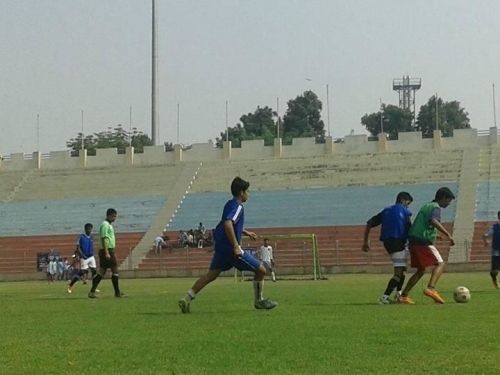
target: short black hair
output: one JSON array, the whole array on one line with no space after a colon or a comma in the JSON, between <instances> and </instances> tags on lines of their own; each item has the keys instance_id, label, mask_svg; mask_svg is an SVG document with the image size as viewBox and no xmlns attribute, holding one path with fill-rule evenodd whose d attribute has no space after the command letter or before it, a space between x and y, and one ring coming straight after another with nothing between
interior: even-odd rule
<instances>
[{"instance_id":1,"label":"short black hair","mask_svg":"<svg viewBox=\"0 0 500 375\"><path fill-rule=\"evenodd\" d=\"M114 208L108 208L106 212L106 216L110 216L118 213L117 212Z\"/></svg>"},{"instance_id":2,"label":"short black hair","mask_svg":"<svg viewBox=\"0 0 500 375\"><path fill-rule=\"evenodd\" d=\"M249 182L244 180L239 177L235 177L232 182L231 185L231 191L232 195L236 197L241 193L239 192L244 192L249 189L250 184Z\"/></svg>"},{"instance_id":3,"label":"short black hair","mask_svg":"<svg viewBox=\"0 0 500 375\"><path fill-rule=\"evenodd\" d=\"M94 226L90 223L86 223L84 226L84 229L88 229L88 228L92 229L93 227Z\"/></svg>"},{"instance_id":4,"label":"short black hair","mask_svg":"<svg viewBox=\"0 0 500 375\"><path fill-rule=\"evenodd\" d=\"M407 201L413 202L413 198L410 193L406 192L399 192L396 199L396 203L400 203L404 200L409 200Z\"/></svg>"},{"instance_id":5,"label":"short black hair","mask_svg":"<svg viewBox=\"0 0 500 375\"><path fill-rule=\"evenodd\" d=\"M455 199L455 196L451 190L447 187L441 187L443 188L438 189L435 195L435 200L439 200L448 198L451 199Z\"/></svg>"}]
</instances>

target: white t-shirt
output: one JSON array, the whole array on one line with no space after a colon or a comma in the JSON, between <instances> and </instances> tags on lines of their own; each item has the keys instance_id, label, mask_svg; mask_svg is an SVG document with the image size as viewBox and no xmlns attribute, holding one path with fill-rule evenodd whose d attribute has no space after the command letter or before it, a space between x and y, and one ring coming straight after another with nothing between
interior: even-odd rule
<instances>
[{"instance_id":1,"label":"white t-shirt","mask_svg":"<svg viewBox=\"0 0 500 375\"><path fill-rule=\"evenodd\" d=\"M273 251L272 246L269 245L267 246L262 245L260 249L260 257L263 262L271 262L272 259L273 261Z\"/></svg>"},{"instance_id":2,"label":"white t-shirt","mask_svg":"<svg viewBox=\"0 0 500 375\"><path fill-rule=\"evenodd\" d=\"M156 237L154 241L155 247L157 247L157 248L166 244L165 240L160 236L159 236L157 237Z\"/></svg>"}]
</instances>

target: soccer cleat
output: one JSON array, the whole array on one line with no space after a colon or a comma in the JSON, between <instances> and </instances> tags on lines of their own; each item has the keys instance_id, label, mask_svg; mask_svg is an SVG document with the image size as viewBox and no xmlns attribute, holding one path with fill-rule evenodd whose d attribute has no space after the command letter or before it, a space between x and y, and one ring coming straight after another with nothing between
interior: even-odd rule
<instances>
[{"instance_id":1,"label":"soccer cleat","mask_svg":"<svg viewBox=\"0 0 500 375\"><path fill-rule=\"evenodd\" d=\"M446 302L444 300L436 290L431 288L426 288L424 291L424 295L425 295L433 299L436 303L443 304Z\"/></svg>"},{"instance_id":2,"label":"soccer cleat","mask_svg":"<svg viewBox=\"0 0 500 375\"><path fill-rule=\"evenodd\" d=\"M391 301L396 304L399 303L399 300L401 296L401 291L396 291L396 294L395 292L394 297Z\"/></svg>"},{"instance_id":3,"label":"soccer cleat","mask_svg":"<svg viewBox=\"0 0 500 375\"><path fill-rule=\"evenodd\" d=\"M492 280L493 284L493 285L496 289L500 289L500 286L498 280L494 279L496 280Z\"/></svg>"},{"instance_id":4,"label":"soccer cleat","mask_svg":"<svg viewBox=\"0 0 500 375\"><path fill-rule=\"evenodd\" d=\"M267 299L262 299L264 300L257 301L255 302L254 307L257 309L262 309L269 310L274 308L278 306L278 303L274 301Z\"/></svg>"},{"instance_id":5,"label":"soccer cleat","mask_svg":"<svg viewBox=\"0 0 500 375\"><path fill-rule=\"evenodd\" d=\"M394 303L388 298L388 296L383 295L379 298L378 302L379 304L384 305L390 304Z\"/></svg>"},{"instance_id":6,"label":"soccer cleat","mask_svg":"<svg viewBox=\"0 0 500 375\"><path fill-rule=\"evenodd\" d=\"M402 304L407 304L412 305L416 303L408 296L401 295L398 300L399 303Z\"/></svg>"},{"instance_id":7,"label":"soccer cleat","mask_svg":"<svg viewBox=\"0 0 500 375\"><path fill-rule=\"evenodd\" d=\"M183 298L178 301L178 305L181 310L182 313L190 313L190 302L187 301L186 298Z\"/></svg>"},{"instance_id":8,"label":"soccer cleat","mask_svg":"<svg viewBox=\"0 0 500 375\"><path fill-rule=\"evenodd\" d=\"M88 298L94 299L97 298L97 294L96 296L95 292L89 292L88 294Z\"/></svg>"},{"instance_id":9,"label":"soccer cleat","mask_svg":"<svg viewBox=\"0 0 500 375\"><path fill-rule=\"evenodd\" d=\"M67 289L67 293L70 294L72 293L72 289L68 287Z\"/></svg>"},{"instance_id":10,"label":"soccer cleat","mask_svg":"<svg viewBox=\"0 0 500 375\"><path fill-rule=\"evenodd\" d=\"M127 296L122 292L119 292L121 293L115 294L116 299L117 298L122 298Z\"/></svg>"}]
</instances>

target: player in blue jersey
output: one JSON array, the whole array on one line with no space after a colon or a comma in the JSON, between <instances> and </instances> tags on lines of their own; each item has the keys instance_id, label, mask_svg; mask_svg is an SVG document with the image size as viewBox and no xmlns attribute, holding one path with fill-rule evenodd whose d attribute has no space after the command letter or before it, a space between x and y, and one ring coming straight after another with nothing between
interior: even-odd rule
<instances>
[{"instance_id":1,"label":"player in blue jersey","mask_svg":"<svg viewBox=\"0 0 500 375\"><path fill-rule=\"evenodd\" d=\"M183 314L190 312L190 303L203 288L218 277L221 272L228 270L234 267L242 271L251 271L255 273L253 284L254 292L254 307L257 309L271 309L277 306L276 302L263 298L263 282L266 270L262 264L247 251L244 251L241 247L241 239L242 233L256 240L256 234L244 229L244 210L243 203L247 201L249 197L249 182L237 177L232 181L231 188L233 198L226 203L224 207L222 217L214 231L214 254L207 274L198 279L184 297L177 302Z\"/></svg>"},{"instance_id":2,"label":"player in blue jersey","mask_svg":"<svg viewBox=\"0 0 500 375\"><path fill-rule=\"evenodd\" d=\"M91 272L92 278L96 275L96 261L94 255L94 249L92 233L93 225L90 223L86 223L84 226L84 232L78 238L76 245L76 252L80 261L80 265L81 275L72 278L68 287L68 293L71 293L73 285L81 278L86 285L86 280L88 276L89 268Z\"/></svg>"},{"instance_id":3,"label":"player in blue jersey","mask_svg":"<svg viewBox=\"0 0 500 375\"><path fill-rule=\"evenodd\" d=\"M388 283L383 295L379 299L379 304L387 304L391 303L389 297L394 290L396 290L396 301L398 300L405 279L407 250L406 252L407 244L408 231L411 224L410 218L412 214L408 208L413 200L412 196L406 192L400 192L397 196L395 204L385 208L376 215L369 219L365 228L362 250L368 252L370 248L368 239L371 228L381 225L380 238L387 252L391 257L394 269L394 273Z\"/></svg>"},{"instance_id":4,"label":"player in blue jersey","mask_svg":"<svg viewBox=\"0 0 500 375\"><path fill-rule=\"evenodd\" d=\"M491 226L487 232L483 235L483 239L485 247L489 246L488 239L490 237L492 238L491 243L491 266L490 275L492 279L493 284L495 288L499 289L500 287L497 277L498 273L500 269L500 211L498 211L497 216L498 222Z\"/></svg>"}]
</instances>

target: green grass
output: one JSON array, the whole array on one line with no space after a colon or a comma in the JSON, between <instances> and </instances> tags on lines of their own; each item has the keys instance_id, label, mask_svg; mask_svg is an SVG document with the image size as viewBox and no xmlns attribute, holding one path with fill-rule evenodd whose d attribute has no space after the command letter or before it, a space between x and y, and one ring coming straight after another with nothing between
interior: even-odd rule
<instances>
[{"instance_id":1,"label":"green grass","mask_svg":"<svg viewBox=\"0 0 500 375\"><path fill-rule=\"evenodd\" d=\"M86 372L110 374L289 374L444 373L495 373L498 366L498 339L500 292L491 286L488 273L445 273L438 285L448 304L436 305L422 294L422 281L412 294L418 305L377 305L377 299L385 287L389 275L331 275L327 281L292 281L266 282L264 291L267 296L277 300L281 305L273 311L257 311L253 309L251 283L220 279L207 287L192 305L191 314L181 315L177 307L177 300L191 285L194 279L168 279L122 280L122 288L129 298L115 299L112 295L111 281L102 280L99 300L87 299L88 286L77 284L72 295L65 294L65 283L26 282L0 283L0 374L74 374ZM467 304L452 303L452 290L459 285L465 285L471 289L473 299Z\"/></svg>"}]
</instances>

